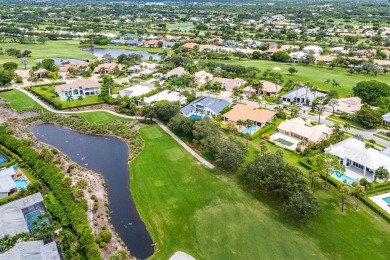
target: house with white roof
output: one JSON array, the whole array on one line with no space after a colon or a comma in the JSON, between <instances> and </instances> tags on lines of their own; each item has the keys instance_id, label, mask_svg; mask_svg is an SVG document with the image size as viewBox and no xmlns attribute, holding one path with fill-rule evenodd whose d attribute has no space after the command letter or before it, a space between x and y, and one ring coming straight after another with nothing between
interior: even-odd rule
<instances>
[{"instance_id":1,"label":"house with white roof","mask_svg":"<svg viewBox=\"0 0 390 260\"><path fill-rule=\"evenodd\" d=\"M340 163L345 166L347 170L346 173L348 175L354 174L354 176L348 176L351 177L365 178L369 180L375 180L375 172L378 168L383 167L390 171L390 157L383 153L373 148L367 148L366 143L355 138L351 137L336 144L332 145L325 149L325 152L331 154L335 155L339 159Z\"/></svg>"},{"instance_id":2,"label":"house with white roof","mask_svg":"<svg viewBox=\"0 0 390 260\"><path fill-rule=\"evenodd\" d=\"M181 114L194 118L203 118L204 116L213 117L219 115L222 110L226 107L230 106L232 104L228 101L223 99L222 100L216 99L209 97L202 97L200 98L195 100L180 110Z\"/></svg>"},{"instance_id":3,"label":"house with white roof","mask_svg":"<svg viewBox=\"0 0 390 260\"><path fill-rule=\"evenodd\" d=\"M12 167L1 170L0 171L0 199L6 197L15 192L17 192L17 186L14 180L14 175L15 177L16 173L13 167Z\"/></svg>"},{"instance_id":4,"label":"house with white roof","mask_svg":"<svg viewBox=\"0 0 390 260\"><path fill-rule=\"evenodd\" d=\"M382 116L383 118L383 124L386 126L390 126L390 112Z\"/></svg>"},{"instance_id":5,"label":"house with white roof","mask_svg":"<svg viewBox=\"0 0 390 260\"><path fill-rule=\"evenodd\" d=\"M282 96L281 99L284 102L294 102L296 103L310 106L313 102L315 98L320 97L325 97L328 95L326 94L321 92L315 91L313 91L306 87L302 86L302 87L293 90Z\"/></svg>"},{"instance_id":6,"label":"house with white roof","mask_svg":"<svg viewBox=\"0 0 390 260\"><path fill-rule=\"evenodd\" d=\"M6 252L0 254L0 260L7 260L11 259L16 260L25 260L29 259L34 260L32 259L43 260L60 260L61 258L56 242L53 241L45 244L43 240L39 240L37 241L32 241L20 242Z\"/></svg>"},{"instance_id":7,"label":"house with white roof","mask_svg":"<svg viewBox=\"0 0 390 260\"><path fill-rule=\"evenodd\" d=\"M135 97L144 95L155 89L153 85L152 84L148 84L144 83L146 84L138 84L119 91L119 95L123 97L126 96L131 97Z\"/></svg>"},{"instance_id":8,"label":"house with white roof","mask_svg":"<svg viewBox=\"0 0 390 260\"><path fill-rule=\"evenodd\" d=\"M296 52L291 52L289 55L291 58L293 62L299 62L305 57L307 53L300 51Z\"/></svg>"},{"instance_id":9,"label":"house with white roof","mask_svg":"<svg viewBox=\"0 0 390 260\"><path fill-rule=\"evenodd\" d=\"M295 118L283 121L277 128L278 132L291 137L310 143L316 144L321 141L328 138L333 132L333 130L325 125L320 124L312 126L307 124L302 118Z\"/></svg>"},{"instance_id":10,"label":"house with white roof","mask_svg":"<svg viewBox=\"0 0 390 260\"><path fill-rule=\"evenodd\" d=\"M315 55L319 55L323 52L323 48L322 48L318 46L312 45L310 45L305 47L301 50L303 51L301 52L308 53L312 52L314 56Z\"/></svg>"},{"instance_id":11,"label":"house with white roof","mask_svg":"<svg viewBox=\"0 0 390 260\"><path fill-rule=\"evenodd\" d=\"M140 102L141 105L150 105L154 103L159 101L166 100L170 102L180 102L181 104L185 104L187 99L186 97L180 95L180 93L178 92L168 90L164 90L152 96L144 98L143 101Z\"/></svg>"},{"instance_id":12,"label":"house with white roof","mask_svg":"<svg viewBox=\"0 0 390 260\"><path fill-rule=\"evenodd\" d=\"M46 211L41 193L35 193L35 194L16 200L0 206L0 238L2 238L6 235L14 236L15 235L23 232L28 233L32 232L35 227L33 223L38 217L41 214L44 214ZM38 212L39 210L39 214L28 214L34 212Z\"/></svg>"}]
</instances>

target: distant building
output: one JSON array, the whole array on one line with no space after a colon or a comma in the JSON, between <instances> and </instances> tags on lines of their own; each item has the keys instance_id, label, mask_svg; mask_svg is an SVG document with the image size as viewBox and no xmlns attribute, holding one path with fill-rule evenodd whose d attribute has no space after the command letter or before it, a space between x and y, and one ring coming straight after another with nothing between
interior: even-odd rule
<instances>
[{"instance_id":1,"label":"distant building","mask_svg":"<svg viewBox=\"0 0 390 260\"><path fill-rule=\"evenodd\" d=\"M319 55L323 52L323 48L322 48L318 46L310 45L311 46L307 46L302 49L302 52L309 53L313 52L313 55Z\"/></svg>"},{"instance_id":2,"label":"distant building","mask_svg":"<svg viewBox=\"0 0 390 260\"><path fill-rule=\"evenodd\" d=\"M144 95L148 93L154 89L153 85L139 84L140 85L135 85L125 89L119 91L119 95L123 97L123 96L134 97L140 96Z\"/></svg>"},{"instance_id":3,"label":"distant building","mask_svg":"<svg viewBox=\"0 0 390 260\"><path fill-rule=\"evenodd\" d=\"M176 78L174 77L179 77L187 73L188 72L184 69L186 68L181 67L177 67L166 73L165 78L167 79Z\"/></svg>"},{"instance_id":4,"label":"distant building","mask_svg":"<svg viewBox=\"0 0 390 260\"><path fill-rule=\"evenodd\" d=\"M237 104L228 112L223 115L224 121L226 122L230 122L236 124L237 124L237 121L241 120L245 121L252 122L254 126L258 127L262 127L271 122L276 114L276 112L264 109L260 109L254 106L249 105Z\"/></svg>"},{"instance_id":5,"label":"distant building","mask_svg":"<svg viewBox=\"0 0 390 260\"><path fill-rule=\"evenodd\" d=\"M228 78L214 77L211 82L214 83L218 82L221 83L222 87L226 89L225 90L233 92L236 89L240 88L245 82L245 81L239 78L231 79Z\"/></svg>"}]
</instances>

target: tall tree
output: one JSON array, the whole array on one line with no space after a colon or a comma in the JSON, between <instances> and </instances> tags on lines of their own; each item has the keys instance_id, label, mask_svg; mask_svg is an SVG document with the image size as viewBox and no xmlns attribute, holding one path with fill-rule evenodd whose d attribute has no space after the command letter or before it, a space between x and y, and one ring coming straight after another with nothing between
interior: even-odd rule
<instances>
[{"instance_id":1,"label":"tall tree","mask_svg":"<svg viewBox=\"0 0 390 260\"><path fill-rule=\"evenodd\" d=\"M317 170L321 172L325 175L325 183L324 187L326 188L328 183L328 176L334 172L336 171L340 172L344 172L345 171L345 167L339 163L339 159L335 156L331 154L325 153L318 155L313 158L313 163Z\"/></svg>"},{"instance_id":2,"label":"tall tree","mask_svg":"<svg viewBox=\"0 0 390 260\"><path fill-rule=\"evenodd\" d=\"M350 194L349 189L346 184L342 184L338 189L339 192L341 196L341 212L344 212L345 202L345 197Z\"/></svg>"}]
</instances>

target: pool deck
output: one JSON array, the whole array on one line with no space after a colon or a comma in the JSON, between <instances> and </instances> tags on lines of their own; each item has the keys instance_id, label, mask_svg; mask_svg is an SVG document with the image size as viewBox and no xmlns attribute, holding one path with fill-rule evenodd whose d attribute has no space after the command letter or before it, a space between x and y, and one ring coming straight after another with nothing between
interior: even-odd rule
<instances>
[{"instance_id":1,"label":"pool deck","mask_svg":"<svg viewBox=\"0 0 390 260\"><path fill-rule=\"evenodd\" d=\"M390 193L386 193L384 194L378 195L368 198L371 200L379 206L388 213L390 214L390 206L388 206L389 204L382 199L385 198L390 197Z\"/></svg>"},{"instance_id":2,"label":"pool deck","mask_svg":"<svg viewBox=\"0 0 390 260\"><path fill-rule=\"evenodd\" d=\"M276 132L270 136L270 141L274 142L276 145L289 150L294 151L298 145L298 144L301 140L285 135L279 132ZM275 141L275 140L279 139L279 138L289 142L293 144L290 146L284 145L280 143Z\"/></svg>"},{"instance_id":3,"label":"pool deck","mask_svg":"<svg viewBox=\"0 0 390 260\"><path fill-rule=\"evenodd\" d=\"M373 179L373 174L367 172L365 177L363 174L363 171L352 166L349 167L346 167L346 170L344 174L349 177L353 179L359 179L365 178L370 182L371 182L375 179ZM376 181L380 182L379 180Z\"/></svg>"}]
</instances>

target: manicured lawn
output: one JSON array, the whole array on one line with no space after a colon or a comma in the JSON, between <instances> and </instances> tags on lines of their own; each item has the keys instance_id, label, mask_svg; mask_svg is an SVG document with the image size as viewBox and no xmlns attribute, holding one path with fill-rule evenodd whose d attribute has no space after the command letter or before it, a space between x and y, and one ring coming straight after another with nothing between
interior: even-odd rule
<instances>
[{"instance_id":1,"label":"manicured lawn","mask_svg":"<svg viewBox=\"0 0 390 260\"><path fill-rule=\"evenodd\" d=\"M30 44L30 45L14 43L2 43L1 46L4 50L10 48L14 48L22 51L27 50L32 51L32 56L28 58L29 62L26 68L31 68L35 64L34 60L41 58L71 58L83 60L86 59L92 59L96 57L90 53L84 52L79 48L79 40L61 40L59 41L49 41L44 44ZM0 57L0 64L3 64L5 62L11 61L15 62L19 64L19 69L24 69L24 65L20 63L20 59L18 59L5 55Z\"/></svg>"},{"instance_id":2,"label":"manicured lawn","mask_svg":"<svg viewBox=\"0 0 390 260\"><path fill-rule=\"evenodd\" d=\"M11 91L5 92L1 92L0 94L0 98L8 99L6 100L10 101L10 103L12 108L18 111L29 109L37 108L46 111L46 110L28 96L22 92L17 90L13 90Z\"/></svg>"},{"instance_id":3,"label":"manicured lawn","mask_svg":"<svg viewBox=\"0 0 390 260\"><path fill-rule=\"evenodd\" d=\"M81 115L89 122L92 123L96 123L98 124L110 122L114 120L128 121L128 122L133 120L116 116L106 112L101 111L103 112L88 112L80 114Z\"/></svg>"},{"instance_id":4,"label":"manicured lawn","mask_svg":"<svg viewBox=\"0 0 390 260\"><path fill-rule=\"evenodd\" d=\"M332 87L329 83L327 86L324 82L328 79L334 79L342 86L336 89L341 97L346 97L352 94L352 87L361 81L372 80L376 80L390 84L390 74L374 76L370 74L363 73L350 75L345 68L337 68L331 69L327 67L309 66L294 64L280 63L271 61L261 60L256 61L252 60L246 61L230 60L226 61L218 61L219 62L239 65L248 66L253 66L259 68L263 72L267 69L271 69L275 67L279 67L283 70L279 71L283 74L285 83L289 80L300 82L310 82L321 90L331 91ZM295 67L299 72L291 76L288 72L289 67Z\"/></svg>"},{"instance_id":5,"label":"manicured lawn","mask_svg":"<svg viewBox=\"0 0 390 260\"><path fill-rule=\"evenodd\" d=\"M323 259L327 258L348 259L384 259L390 254L390 250L387 245L390 241L390 231L387 223L363 206L359 212L353 211L352 206L348 201L346 214L340 214L338 206L339 197L334 187L327 191L319 188L316 193L320 200L324 211L322 215L308 224L301 224L287 215L272 197L262 194L251 194L241 187L234 176L226 177L203 167L177 143L157 126L150 126L139 130L145 142L145 149L131 164L131 190L138 209L157 245L155 254L151 259L166 259L176 251L182 250L199 259ZM285 160L295 160L292 155Z\"/></svg>"}]
</instances>

